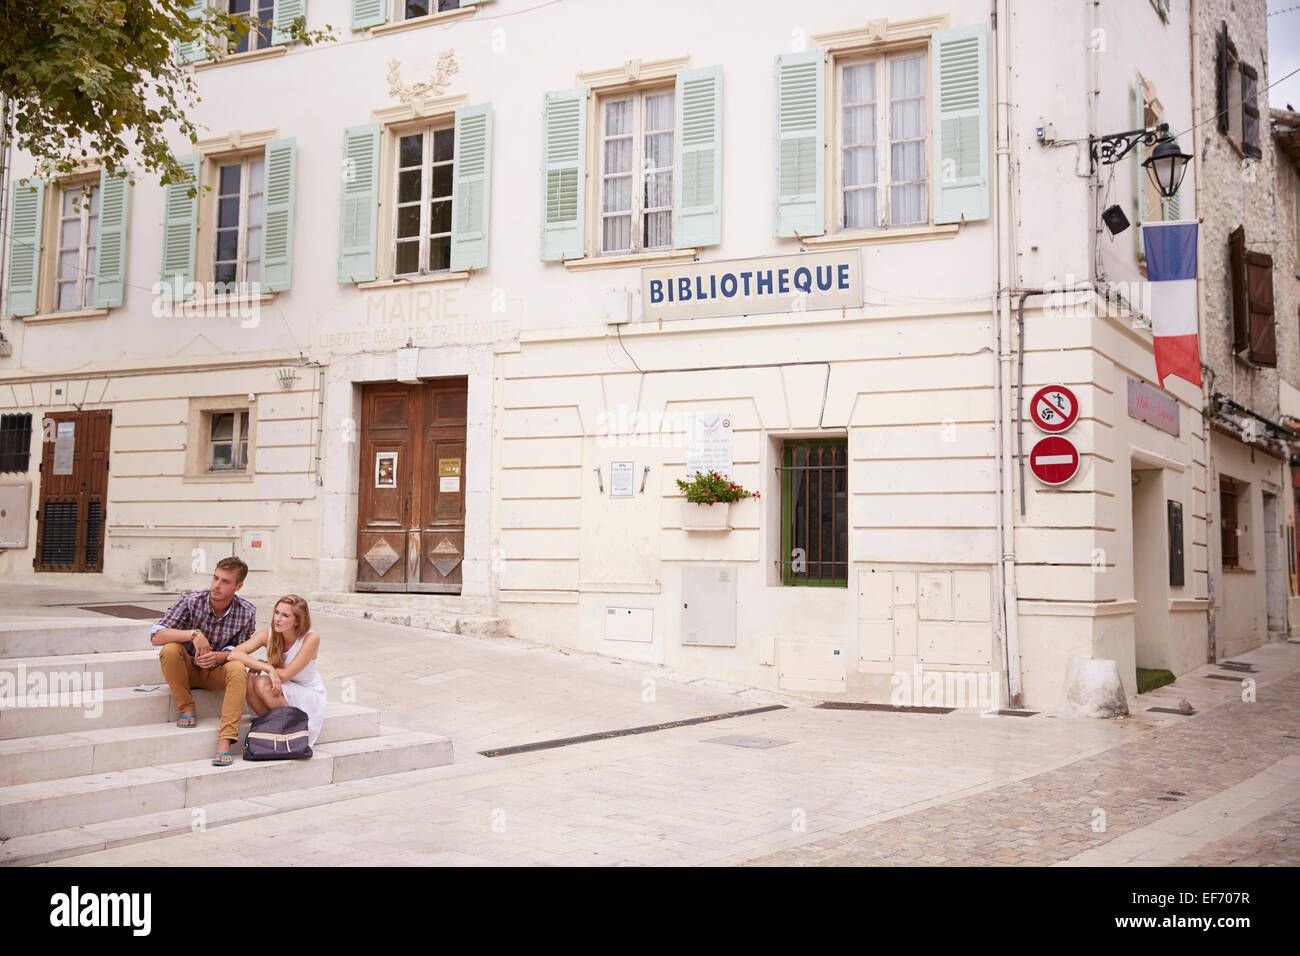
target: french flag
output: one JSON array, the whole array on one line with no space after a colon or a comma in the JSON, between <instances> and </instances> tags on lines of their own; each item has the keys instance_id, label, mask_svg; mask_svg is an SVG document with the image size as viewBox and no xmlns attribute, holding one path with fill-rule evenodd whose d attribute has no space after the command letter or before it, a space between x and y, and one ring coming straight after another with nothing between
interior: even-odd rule
<instances>
[{"instance_id":1,"label":"french flag","mask_svg":"<svg viewBox=\"0 0 1300 956\"><path fill-rule=\"evenodd\" d=\"M1157 377L1162 387L1167 376L1174 375L1198 386L1202 384L1198 341L1197 266L1197 221L1143 222L1142 229L1146 254L1147 278L1151 287L1151 316Z\"/></svg>"}]
</instances>

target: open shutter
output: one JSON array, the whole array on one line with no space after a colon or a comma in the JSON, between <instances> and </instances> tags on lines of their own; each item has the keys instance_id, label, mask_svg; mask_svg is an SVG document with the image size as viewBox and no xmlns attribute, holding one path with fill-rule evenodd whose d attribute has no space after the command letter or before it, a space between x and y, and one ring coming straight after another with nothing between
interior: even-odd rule
<instances>
[{"instance_id":1,"label":"open shutter","mask_svg":"<svg viewBox=\"0 0 1300 956\"><path fill-rule=\"evenodd\" d=\"M352 6L351 29L358 30L385 23L387 19L387 10L388 0L352 0Z\"/></svg>"},{"instance_id":2,"label":"open shutter","mask_svg":"<svg viewBox=\"0 0 1300 956\"><path fill-rule=\"evenodd\" d=\"M932 151L934 220L936 224L987 219L989 215L989 112L986 27L982 24L935 32L931 44L934 147Z\"/></svg>"},{"instance_id":3,"label":"open shutter","mask_svg":"<svg viewBox=\"0 0 1300 956\"><path fill-rule=\"evenodd\" d=\"M1178 192L1175 195L1167 199L1162 199L1163 220L1167 221L1177 221L1180 217L1180 198Z\"/></svg>"},{"instance_id":4,"label":"open shutter","mask_svg":"<svg viewBox=\"0 0 1300 956\"><path fill-rule=\"evenodd\" d=\"M178 158L179 164L190 174L191 180L166 184L164 196L164 221L162 255L162 295L173 301L184 301L192 290L195 277L195 258L197 231L200 156L195 155ZM192 189L195 195L188 195Z\"/></svg>"},{"instance_id":5,"label":"open shutter","mask_svg":"<svg viewBox=\"0 0 1300 956\"><path fill-rule=\"evenodd\" d=\"M346 283L372 281L376 278L376 260L380 125L373 124L346 129L343 142L338 281Z\"/></svg>"},{"instance_id":6,"label":"open shutter","mask_svg":"<svg viewBox=\"0 0 1300 956\"><path fill-rule=\"evenodd\" d=\"M781 237L822 235L825 231L825 130L824 123L825 103L824 50L777 55L775 62L774 236Z\"/></svg>"},{"instance_id":7,"label":"open shutter","mask_svg":"<svg viewBox=\"0 0 1300 956\"><path fill-rule=\"evenodd\" d=\"M200 40L179 43L177 49L179 58L184 62L193 62L205 57L206 52L205 45L202 41L204 34L200 34ZM208 0L193 0L185 5L185 12L188 17L197 21L206 21L206 10L208 6ZM206 31L206 26L202 29Z\"/></svg>"},{"instance_id":8,"label":"open shutter","mask_svg":"<svg viewBox=\"0 0 1300 956\"><path fill-rule=\"evenodd\" d=\"M543 177L541 257L544 261L581 258L585 251L586 108L587 92L585 88L548 92L544 98L543 134Z\"/></svg>"},{"instance_id":9,"label":"open shutter","mask_svg":"<svg viewBox=\"0 0 1300 956\"><path fill-rule=\"evenodd\" d=\"M1134 222L1134 233L1138 255L1140 259L1145 257L1145 246L1141 226L1148 216L1146 183L1143 178L1147 175L1145 168L1140 165L1145 158L1145 145L1139 140L1134 150L1135 154L1132 160L1134 172L1135 205L1136 215ZM1143 79L1139 72L1133 85L1131 100L1133 129L1145 129L1145 100Z\"/></svg>"},{"instance_id":10,"label":"open shutter","mask_svg":"<svg viewBox=\"0 0 1300 956\"><path fill-rule=\"evenodd\" d=\"M1247 275L1246 291L1250 318L1250 361L1257 366L1276 367L1277 363L1273 287L1273 264L1271 255L1252 251L1246 253Z\"/></svg>"},{"instance_id":11,"label":"open shutter","mask_svg":"<svg viewBox=\"0 0 1300 956\"><path fill-rule=\"evenodd\" d=\"M8 311L11 316L29 316L37 313L45 182L35 178L15 181L13 185L9 237Z\"/></svg>"},{"instance_id":12,"label":"open shutter","mask_svg":"<svg viewBox=\"0 0 1300 956\"><path fill-rule=\"evenodd\" d=\"M289 138L269 142L265 148L265 223L262 273L265 291L274 292L288 291L291 284L294 206L296 179L296 139Z\"/></svg>"},{"instance_id":13,"label":"open shutter","mask_svg":"<svg viewBox=\"0 0 1300 956\"><path fill-rule=\"evenodd\" d=\"M1216 56L1215 67L1217 123L1219 132L1226 135L1230 129L1230 112L1228 100L1229 80L1229 41L1226 21L1221 21L1221 25L1216 34Z\"/></svg>"},{"instance_id":14,"label":"open shutter","mask_svg":"<svg viewBox=\"0 0 1300 956\"><path fill-rule=\"evenodd\" d=\"M721 124L722 67L715 66L681 72L677 75L675 96L676 112L676 148L674 182L674 235L676 248L695 248L720 244L721 222Z\"/></svg>"},{"instance_id":15,"label":"open shutter","mask_svg":"<svg viewBox=\"0 0 1300 956\"><path fill-rule=\"evenodd\" d=\"M272 44L284 44L292 41L288 31L295 19L306 16L306 0L274 0L272 21L273 25L272 34Z\"/></svg>"},{"instance_id":16,"label":"open shutter","mask_svg":"<svg viewBox=\"0 0 1300 956\"><path fill-rule=\"evenodd\" d=\"M1240 226L1229 235L1229 256L1233 325L1233 351L1238 354L1249 347L1249 306L1247 294L1246 256L1244 234L1244 226Z\"/></svg>"},{"instance_id":17,"label":"open shutter","mask_svg":"<svg viewBox=\"0 0 1300 956\"><path fill-rule=\"evenodd\" d=\"M128 170L122 169L113 175L104 167L100 175L99 231L94 270L94 307L99 308L121 307L124 295L126 246L130 184Z\"/></svg>"},{"instance_id":18,"label":"open shutter","mask_svg":"<svg viewBox=\"0 0 1300 956\"><path fill-rule=\"evenodd\" d=\"M1258 75L1256 69L1245 63L1240 63L1241 85L1241 148L1246 155L1257 160L1262 158L1260 143L1260 114L1258 104Z\"/></svg>"},{"instance_id":19,"label":"open shutter","mask_svg":"<svg viewBox=\"0 0 1300 956\"><path fill-rule=\"evenodd\" d=\"M488 238L490 214L491 154L491 105L485 104L456 110L454 133L454 174L452 190L452 224L450 268L453 272L486 268L488 263Z\"/></svg>"}]
</instances>

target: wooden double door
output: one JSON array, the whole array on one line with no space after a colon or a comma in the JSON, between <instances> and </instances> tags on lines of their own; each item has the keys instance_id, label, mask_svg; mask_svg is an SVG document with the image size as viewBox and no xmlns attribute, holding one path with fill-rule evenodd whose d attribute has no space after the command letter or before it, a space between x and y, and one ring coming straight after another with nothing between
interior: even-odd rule
<instances>
[{"instance_id":1,"label":"wooden double door","mask_svg":"<svg viewBox=\"0 0 1300 956\"><path fill-rule=\"evenodd\" d=\"M357 591L460 593L465 534L466 429L467 379L457 378L417 384L383 383L363 385L357 556Z\"/></svg>"},{"instance_id":2,"label":"wooden double door","mask_svg":"<svg viewBox=\"0 0 1300 956\"><path fill-rule=\"evenodd\" d=\"M111 424L111 409L79 412L51 412L41 422L42 447L36 552L34 566L37 571L77 572L102 572Z\"/></svg>"}]
</instances>

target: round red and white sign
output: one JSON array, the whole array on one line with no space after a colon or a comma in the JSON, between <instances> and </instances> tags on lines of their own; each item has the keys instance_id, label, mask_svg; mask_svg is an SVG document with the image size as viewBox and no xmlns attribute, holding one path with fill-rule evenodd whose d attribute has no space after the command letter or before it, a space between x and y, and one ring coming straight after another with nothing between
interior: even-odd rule
<instances>
[{"instance_id":1,"label":"round red and white sign","mask_svg":"<svg viewBox=\"0 0 1300 956\"><path fill-rule=\"evenodd\" d=\"M1031 399L1029 413L1033 422L1040 430L1050 433L1063 432L1071 427L1078 419L1079 407L1076 396L1069 388L1058 385L1049 385L1038 390Z\"/></svg>"},{"instance_id":2,"label":"round red and white sign","mask_svg":"<svg viewBox=\"0 0 1300 956\"><path fill-rule=\"evenodd\" d=\"M1045 484L1058 485L1069 481L1078 471L1080 462L1078 450L1070 440L1060 436L1048 436L1038 441L1033 447L1030 453L1030 468L1035 477Z\"/></svg>"}]
</instances>

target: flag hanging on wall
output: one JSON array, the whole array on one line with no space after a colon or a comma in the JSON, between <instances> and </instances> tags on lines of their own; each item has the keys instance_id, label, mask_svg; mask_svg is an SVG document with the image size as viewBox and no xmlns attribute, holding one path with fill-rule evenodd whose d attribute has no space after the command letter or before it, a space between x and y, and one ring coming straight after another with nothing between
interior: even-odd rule
<instances>
[{"instance_id":1,"label":"flag hanging on wall","mask_svg":"<svg viewBox=\"0 0 1300 956\"><path fill-rule=\"evenodd\" d=\"M1151 286L1151 315L1157 378L1163 388L1166 377L1174 375L1196 385L1201 385L1198 333L1198 308L1196 284L1197 262L1197 221L1143 222L1142 229L1146 255L1147 278Z\"/></svg>"}]
</instances>

